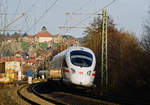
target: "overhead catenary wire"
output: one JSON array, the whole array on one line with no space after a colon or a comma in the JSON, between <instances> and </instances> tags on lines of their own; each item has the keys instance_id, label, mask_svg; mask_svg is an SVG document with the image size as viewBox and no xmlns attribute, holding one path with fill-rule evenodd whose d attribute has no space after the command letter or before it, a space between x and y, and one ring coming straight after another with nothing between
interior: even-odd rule
<instances>
[{"instance_id":1,"label":"overhead catenary wire","mask_svg":"<svg viewBox=\"0 0 150 105\"><path fill-rule=\"evenodd\" d=\"M71 31L68 29L73 29L73 27L75 27L84 22L84 21L88 19L92 16L96 15L100 16L101 14L98 13L100 12L104 9L107 8L115 2L117 0L112 0L111 2L106 5L102 8L91 14L89 14L91 15L84 18L85 19L79 20L81 21L76 24L71 26L72 27L67 27L66 29L66 27L62 29L67 30L67 32ZM93 29L89 26L87 28L91 29L95 31L97 30ZM73 12L72 15L74 14ZM88 15L88 14L87 13L87 15ZM84 24L82 24L82 25L83 25Z\"/></svg>"},{"instance_id":2,"label":"overhead catenary wire","mask_svg":"<svg viewBox=\"0 0 150 105\"><path fill-rule=\"evenodd\" d=\"M106 8L113 4L116 0L113 0L113 1L109 3L99 10L94 13L96 14Z\"/></svg>"},{"instance_id":3,"label":"overhead catenary wire","mask_svg":"<svg viewBox=\"0 0 150 105\"><path fill-rule=\"evenodd\" d=\"M23 23L22 21L21 29L22 29L25 27L29 27L29 25L27 21L30 11L35 7L40 0L36 0L32 2L29 8L23 10L23 14L24 12L26 15L24 19L25 19ZM18 2L18 8L15 9L17 10L15 11L19 11L17 9L18 9L20 4L21 4L21 0L19 0L20 2ZM17 27L16 25L15 27ZM20 25L19 24L19 26L20 26ZM26 30L24 30L24 31L25 31ZM22 31L23 31L23 30L22 30Z\"/></svg>"},{"instance_id":4,"label":"overhead catenary wire","mask_svg":"<svg viewBox=\"0 0 150 105\"><path fill-rule=\"evenodd\" d=\"M30 7L31 8L29 8L25 11L23 12L26 13L31 12L29 11L33 8L34 8L39 1L40 0L35 0Z\"/></svg>"},{"instance_id":5,"label":"overhead catenary wire","mask_svg":"<svg viewBox=\"0 0 150 105\"><path fill-rule=\"evenodd\" d=\"M16 14L18 12L20 4L21 4L21 0L18 0L18 1L15 12Z\"/></svg>"},{"instance_id":6,"label":"overhead catenary wire","mask_svg":"<svg viewBox=\"0 0 150 105\"><path fill-rule=\"evenodd\" d=\"M76 11L80 11L87 6L87 4L92 0L87 0L89 1L84 2L80 7L73 11L73 13L78 12ZM60 27L60 29L65 29L65 30L64 34L68 33L70 31L69 28L63 28L68 25L68 20L67 22L65 21L64 27ZM72 29L74 27L73 25Z\"/></svg>"},{"instance_id":7,"label":"overhead catenary wire","mask_svg":"<svg viewBox=\"0 0 150 105\"><path fill-rule=\"evenodd\" d=\"M9 1L5 0L5 4L4 13L6 13L8 9L8 2ZM7 22L7 14L5 14L4 17L4 28L6 26ZM3 31L3 34L5 34L5 31ZM6 27L6 29L7 29L7 28Z\"/></svg>"},{"instance_id":8,"label":"overhead catenary wire","mask_svg":"<svg viewBox=\"0 0 150 105\"><path fill-rule=\"evenodd\" d=\"M77 19L71 16L70 13L66 13L67 17L68 16L75 21L91 29L88 25Z\"/></svg>"},{"instance_id":9,"label":"overhead catenary wire","mask_svg":"<svg viewBox=\"0 0 150 105\"><path fill-rule=\"evenodd\" d=\"M7 4L7 0L0 0L0 12L3 13L1 12L5 13L6 12L8 8ZM5 26L6 22L6 18L7 16L6 15L8 14L2 14L4 15L0 15L1 19L1 27Z\"/></svg>"},{"instance_id":10,"label":"overhead catenary wire","mask_svg":"<svg viewBox=\"0 0 150 105\"><path fill-rule=\"evenodd\" d=\"M67 26L68 24L68 20L66 18L64 26ZM64 36L67 32L68 34L69 29L65 29L64 34ZM61 29L61 28L60 27L60 29Z\"/></svg>"},{"instance_id":11,"label":"overhead catenary wire","mask_svg":"<svg viewBox=\"0 0 150 105\"><path fill-rule=\"evenodd\" d=\"M0 15L0 21L1 19L0 23L0 27L4 26L3 25L3 17L4 16ZM2 11L2 5L3 7L2 3L3 4L1 0L0 2L0 14Z\"/></svg>"},{"instance_id":12,"label":"overhead catenary wire","mask_svg":"<svg viewBox=\"0 0 150 105\"><path fill-rule=\"evenodd\" d=\"M113 4L116 0L114 0L112 1L106 5L102 8L93 13L93 14L97 14L100 15L98 13L102 11L103 9L108 7ZM92 15L86 17L82 20L80 21L82 22L90 18L91 16ZM72 26L74 27L78 25L78 23L74 25Z\"/></svg>"},{"instance_id":13,"label":"overhead catenary wire","mask_svg":"<svg viewBox=\"0 0 150 105\"><path fill-rule=\"evenodd\" d=\"M17 13L20 7L21 1L22 0L18 0L14 14L12 17L13 20L15 17L16 14L17 16ZM17 25L12 28L16 29ZM12 31L13 31L13 30L12 29ZM15 31L15 30L14 29L14 31Z\"/></svg>"},{"instance_id":14,"label":"overhead catenary wire","mask_svg":"<svg viewBox=\"0 0 150 105\"><path fill-rule=\"evenodd\" d=\"M92 0L89 0L83 4L77 9L72 12L76 12L81 10Z\"/></svg>"},{"instance_id":15,"label":"overhead catenary wire","mask_svg":"<svg viewBox=\"0 0 150 105\"><path fill-rule=\"evenodd\" d=\"M7 3L7 0L3 0L5 1L4 9L5 9L4 11L3 9L4 13L0 13L5 16L8 15L18 15L18 13L17 13L20 7L21 3L22 0L18 0L18 2L16 4L16 8L14 12L15 13L6 13L6 9L7 8L9 7L5 4ZM35 7L39 0L35 0L34 2L30 3L32 5L28 8L26 9L28 10L25 9L22 14L24 14L25 12L25 14L30 12L31 9ZM8 24L7 24L8 23L4 21L5 23L4 22L5 25L2 27L6 28ZM16 20L15 16L12 16L14 17L10 17L12 18L11 21L14 22L12 21ZM14 26L13 24L13 28L14 30L17 26L18 25ZM4 18L6 21L5 17ZM4 4L3 2L2 4ZM19 24L18 26L20 26ZM21 26L23 26L22 24ZM6 30L5 28L4 30ZM0 1L0 3L1 3L1 2ZM11 23L11 22L10 21L10 23ZM5 5L6 5L6 6L5 6Z\"/></svg>"},{"instance_id":16,"label":"overhead catenary wire","mask_svg":"<svg viewBox=\"0 0 150 105\"><path fill-rule=\"evenodd\" d=\"M26 31L29 32L38 22L39 24L39 22L48 12L53 6L54 8L54 6L58 1L59 0L55 0L55 2L53 2L51 6L48 7L45 11L37 20L31 27L28 27L30 28Z\"/></svg>"},{"instance_id":17,"label":"overhead catenary wire","mask_svg":"<svg viewBox=\"0 0 150 105\"><path fill-rule=\"evenodd\" d=\"M78 9L72 12L72 15L96 15L93 13L77 13L77 11L81 11L81 9L86 8L84 7L88 5L87 4L91 1L93 0L90 0L88 1L84 4ZM92 4L91 2L90 4ZM92 5L92 7L93 7L93 6ZM94 5L94 7L95 7L95 6Z\"/></svg>"},{"instance_id":18,"label":"overhead catenary wire","mask_svg":"<svg viewBox=\"0 0 150 105\"><path fill-rule=\"evenodd\" d=\"M16 15L19 9L20 3L21 5L21 0L18 0L18 1L15 12L14 11L14 15L15 13ZM15 16L11 17L14 18L14 17Z\"/></svg>"}]
</instances>

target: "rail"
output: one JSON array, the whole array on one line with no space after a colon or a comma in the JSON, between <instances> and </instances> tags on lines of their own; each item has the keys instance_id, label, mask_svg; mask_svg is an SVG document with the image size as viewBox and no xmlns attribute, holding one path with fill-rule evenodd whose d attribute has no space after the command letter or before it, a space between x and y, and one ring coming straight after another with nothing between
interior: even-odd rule
<instances>
[{"instance_id":1,"label":"rail","mask_svg":"<svg viewBox=\"0 0 150 105\"><path fill-rule=\"evenodd\" d=\"M24 100L29 103L33 105L41 105L27 98L21 94L21 90L26 86L28 85L23 85L19 87L17 91L17 94Z\"/></svg>"},{"instance_id":2,"label":"rail","mask_svg":"<svg viewBox=\"0 0 150 105\"><path fill-rule=\"evenodd\" d=\"M49 102L53 103L57 105L66 105L66 103L62 102L61 102L55 99L49 98L43 96L34 89L38 84L37 82L37 84L33 84L31 87L32 92L37 96Z\"/></svg>"}]
</instances>

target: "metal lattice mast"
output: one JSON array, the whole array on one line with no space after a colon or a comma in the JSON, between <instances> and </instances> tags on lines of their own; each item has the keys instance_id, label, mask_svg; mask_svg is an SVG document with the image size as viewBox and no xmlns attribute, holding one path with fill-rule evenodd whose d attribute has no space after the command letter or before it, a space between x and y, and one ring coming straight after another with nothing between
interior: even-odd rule
<instances>
[{"instance_id":1,"label":"metal lattice mast","mask_svg":"<svg viewBox=\"0 0 150 105\"><path fill-rule=\"evenodd\" d=\"M107 52L107 18L108 18L106 14L107 12L107 11L105 8L102 13L102 46L101 61L101 85L102 89L105 88L109 87L108 86L108 61L106 60L108 59L107 55L108 57Z\"/></svg>"}]
</instances>

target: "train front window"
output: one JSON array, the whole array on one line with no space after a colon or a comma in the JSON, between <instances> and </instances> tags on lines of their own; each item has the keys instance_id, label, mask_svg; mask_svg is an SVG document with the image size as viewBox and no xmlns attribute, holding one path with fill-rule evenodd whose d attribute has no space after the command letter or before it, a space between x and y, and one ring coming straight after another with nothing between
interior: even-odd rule
<instances>
[{"instance_id":1,"label":"train front window","mask_svg":"<svg viewBox=\"0 0 150 105\"><path fill-rule=\"evenodd\" d=\"M93 58L92 54L89 53L89 52L78 50L74 51L73 51L70 53L71 63L77 66L84 67L90 67L92 64Z\"/></svg>"}]
</instances>

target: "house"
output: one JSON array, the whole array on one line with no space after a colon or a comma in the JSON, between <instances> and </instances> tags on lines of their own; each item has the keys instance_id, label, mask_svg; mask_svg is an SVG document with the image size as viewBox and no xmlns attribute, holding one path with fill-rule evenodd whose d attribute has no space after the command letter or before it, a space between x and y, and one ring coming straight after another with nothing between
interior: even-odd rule
<instances>
[{"instance_id":1,"label":"house","mask_svg":"<svg viewBox=\"0 0 150 105\"><path fill-rule=\"evenodd\" d=\"M35 40L34 36L32 35L28 35L27 37L29 42L34 42Z\"/></svg>"},{"instance_id":2,"label":"house","mask_svg":"<svg viewBox=\"0 0 150 105\"><path fill-rule=\"evenodd\" d=\"M24 33L22 37L20 35L18 38L19 41L28 42L35 42L36 40L36 39L33 35L29 35L26 33Z\"/></svg>"},{"instance_id":3,"label":"house","mask_svg":"<svg viewBox=\"0 0 150 105\"><path fill-rule=\"evenodd\" d=\"M43 26L41 30L41 32L39 32L36 36L38 40L38 42L41 42L39 43L44 42L48 42L52 41L53 37L47 30L45 26Z\"/></svg>"},{"instance_id":4,"label":"house","mask_svg":"<svg viewBox=\"0 0 150 105\"><path fill-rule=\"evenodd\" d=\"M21 42L22 40L22 36L20 34L18 37L18 41Z\"/></svg>"},{"instance_id":5,"label":"house","mask_svg":"<svg viewBox=\"0 0 150 105\"><path fill-rule=\"evenodd\" d=\"M8 61L10 62L5 62L5 72L13 72L11 71L19 72L17 71L21 70L20 62L16 61Z\"/></svg>"},{"instance_id":6,"label":"house","mask_svg":"<svg viewBox=\"0 0 150 105\"><path fill-rule=\"evenodd\" d=\"M69 40L69 46L79 46L79 42L76 40Z\"/></svg>"},{"instance_id":7,"label":"house","mask_svg":"<svg viewBox=\"0 0 150 105\"><path fill-rule=\"evenodd\" d=\"M58 35L54 35L53 38L53 42L56 43L60 43L65 40L63 38L61 35L57 34Z\"/></svg>"},{"instance_id":8,"label":"house","mask_svg":"<svg viewBox=\"0 0 150 105\"><path fill-rule=\"evenodd\" d=\"M17 40L14 38L6 38L7 43L8 42L13 42Z\"/></svg>"}]
</instances>

